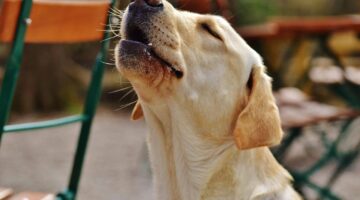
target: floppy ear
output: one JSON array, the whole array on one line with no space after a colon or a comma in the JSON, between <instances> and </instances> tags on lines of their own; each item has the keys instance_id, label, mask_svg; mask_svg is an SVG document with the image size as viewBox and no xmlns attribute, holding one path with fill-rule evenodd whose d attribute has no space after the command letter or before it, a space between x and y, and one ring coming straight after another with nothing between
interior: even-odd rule
<instances>
[{"instance_id":1,"label":"floppy ear","mask_svg":"<svg viewBox=\"0 0 360 200\"><path fill-rule=\"evenodd\" d=\"M255 66L252 70L248 83L249 91L249 99L245 108L238 116L233 134L236 144L239 149L249 149L264 146L273 146L280 143L283 135L278 109L275 103L275 100L272 94L271 81L270 77L267 76L264 71L264 67L259 67Z\"/></svg>"},{"instance_id":2,"label":"floppy ear","mask_svg":"<svg viewBox=\"0 0 360 200\"><path fill-rule=\"evenodd\" d=\"M140 102L139 104L139 100L134 107L132 112L131 119L133 120L137 120L142 118L143 116L143 112Z\"/></svg>"}]
</instances>

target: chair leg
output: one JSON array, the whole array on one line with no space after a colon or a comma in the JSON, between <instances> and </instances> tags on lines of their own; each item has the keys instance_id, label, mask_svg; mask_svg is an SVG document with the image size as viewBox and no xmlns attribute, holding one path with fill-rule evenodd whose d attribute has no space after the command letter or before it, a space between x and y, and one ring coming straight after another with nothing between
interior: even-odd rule
<instances>
[{"instance_id":1,"label":"chair leg","mask_svg":"<svg viewBox=\"0 0 360 200\"><path fill-rule=\"evenodd\" d=\"M279 162L282 162L285 157L289 147L290 147L293 142L294 141L300 136L302 131L302 127L296 127L298 128L294 128L290 129L290 130L287 137L283 140L282 144L276 149L273 152L274 156L277 158Z\"/></svg>"},{"instance_id":2,"label":"chair leg","mask_svg":"<svg viewBox=\"0 0 360 200\"><path fill-rule=\"evenodd\" d=\"M75 199L77 192L85 157L90 134L91 127L92 123L101 94L101 84L104 72L104 67L103 60L106 55L101 51L97 57L95 66L92 73L92 76L90 85L86 100L84 111L83 115L87 118L82 124L78 140L77 147L74 159L73 164L71 175L68 187L68 190L58 195L62 199L71 200Z\"/></svg>"},{"instance_id":3,"label":"chair leg","mask_svg":"<svg viewBox=\"0 0 360 200\"><path fill-rule=\"evenodd\" d=\"M342 158L341 157L340 162L337 167L335 171L331 176L327 184L327 187L331 187L335 182L340 175L355 161L359 153L359 149L353 152L349 153Z\"/></svg>"},{"instance_id":4,"label":"chair leg","mask_svg":"<svg viewBox=\"0 0 360 200\"><path fill-rule=\"evenodd\" d=\"M1 145L1 141L4 130L4 127L7 121L11 107L14 94L19 74L20 66L22 58L25 38L27 28L30 14L32 6L32 0L27 0L22 3L20 15L18 19L16 32L12 46L10 56L8 60L0 94L0 147Z\"/></svg>"},{"instance_id":5,"label":"chair leg","mask_svg":"<svg viewBox=\"0 0 360 200\"><path fill-rule=\"evenodd\" d=\"M87 148L88 142L90 135L91 127L92 123L101 94L101 88L103 76L105 69L104 65L104 61L107 57L107 52L109 48L109 40L105 40L110 37L110 33L106 32L104 35L104 40L102 44L100 52L97 56L95 65L92 72L92 75L90 84L86 99L83 115L87 118L82 124L78 140L77 147L73 163L68 189L63 192L58 194L58 199L67 200L72 200L76 199L81 173L83 166ZM114 6L115 1L112 0L109 10L111 10ZM110 14L108 17L108 23L110 20Z\"/></svg>"},{"instance_id":6,"label":"chair leg","mask_svg":"<svg viewBox=\"0 0 360 200\"><path fill-rule=\"evenodd\" d=\"M341 153L337 152L337 157L338 163L334 172L330 177L327 183L326 187L329 188L333 186L333 185L336 181L347 168L357 159L360 152L360 144L356 144L358 145L352 150L346 153ZM348 128L353 121L354 120L349 120L344 126L342 130L343 135L342 133L341 136L337 139L338 143L335 145L338 146L340 141L341 140L345 138L343 137L347 137L347 134Z\"/></svg>"}]
</instances>

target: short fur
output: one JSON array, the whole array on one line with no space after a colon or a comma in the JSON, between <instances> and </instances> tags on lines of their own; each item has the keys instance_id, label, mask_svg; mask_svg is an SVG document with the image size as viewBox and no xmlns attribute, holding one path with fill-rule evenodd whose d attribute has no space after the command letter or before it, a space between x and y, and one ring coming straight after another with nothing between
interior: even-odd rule
<instances>
[{"instance_id":1,"label":"short fur","mask_svg":"<svg viewBox=\"0 0 360 200\"><path fill-rule=\"evenodd\" d=\"M259 55L249 47L246 43L222 17L197 14L174 9L168 2L164 1L164 9L141 20L129 14L129 9L126 10L122 22L121 34L123 39L119 44L116 50L117 67L124 76L129 79L139 97L138 103L135 107L132 116L133 120L144 116L150 130L147 140L154 177L157 199L162 200L294 200L301 199L291 186L291 176L274 158L268 147L278 144L282 137L279 114L271 90L271 80L265 73L265 68ZM152 56L141 53L136 54L129 46L127 29L130 23L145 32L155 53L185 75L181 78L174 76L170 69ZM134 3L141 4L140 0L136 0Z\"/></svg>"}]
</instances>

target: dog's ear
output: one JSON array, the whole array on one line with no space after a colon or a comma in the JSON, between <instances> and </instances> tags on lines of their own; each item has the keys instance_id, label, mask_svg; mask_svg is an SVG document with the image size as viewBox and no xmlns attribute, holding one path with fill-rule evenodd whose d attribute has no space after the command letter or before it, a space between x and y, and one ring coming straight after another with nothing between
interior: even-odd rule
<instances>
[{"instance_id":1,"label":"dog's ear","mask_svg":"<svg viewBox=\"0 0 360 200\"><path fill-rule=\"evenodd\" d=\"M139 100L134 107L132 112L131 119L133 120L137 120L142 118L143 116L143 112L140 102L139 104Z\"/></svg>"},{"instance_id":2,"label":"dog's ear","mask_svg":"<svg viewBox=\"0 0 360 200\"><path fill-rule=\"evenodd\" d=\"M252 70L248 83L249 93L249 98L247 104L243 110L239 115L236 122L233 134L236 144L239 149L249 149L264 146L273 146L279 144L282 138L283 134L281 127L280 116L273 95L272 96L271 79L264 73L264 67L259 67L255 66Z\"/></svg>"}]
</instances>

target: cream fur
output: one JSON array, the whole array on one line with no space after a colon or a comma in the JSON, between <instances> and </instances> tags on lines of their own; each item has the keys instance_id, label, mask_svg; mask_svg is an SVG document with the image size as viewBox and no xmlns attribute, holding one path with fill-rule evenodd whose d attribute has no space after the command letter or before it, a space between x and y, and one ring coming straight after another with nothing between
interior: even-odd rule
<instances>
[{"instance_id":1,"label":"cream fur","mask_svg":"<svg viewBox=\"0 0 360 200\"><path fill-rule=\"evenodd\" d=\"M291 176L276 161L266 146L279 143L282 133L277 110L272 96L270 79L265 75L262 60L231 27L223 18L209 15L200 15L174 9L168 2L164 1L164 10L150 17L151 26L144 28L156 53L185 74L182 78L177 78L171 74L167 68L158 64L151 65L140 56L134 69L119 54L120 44L116 50L117 66L124 76L130 80L139 97L139 101L133 113L133 118L137 119L144 115L150 131L147 138L155 184L157 199L162 200L292 200L301 199L291 186ZM124 39L128 37L125 30L129 11L125 10L121 31ZM262 84L258 87L248 88L247 83L252 78ZM205 30L201 24L205 24L221 38L216 38ZM266 118L261 117L261 113L269 113ZM259 94L252 98L251 94ZM255 70L258 75L252 75ZM144 73L148 69L151 73ZM140 29L144 25L139 24Z\"/></svg>"}]
</instances>

